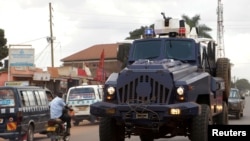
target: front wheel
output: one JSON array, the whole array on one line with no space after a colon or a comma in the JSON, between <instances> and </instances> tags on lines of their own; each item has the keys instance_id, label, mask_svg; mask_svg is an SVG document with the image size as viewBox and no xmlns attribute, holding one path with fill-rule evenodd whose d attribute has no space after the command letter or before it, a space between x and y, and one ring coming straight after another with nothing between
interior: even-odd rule
<instances>
[{"instance_id":1,"label":"front wheel","mask_svg":"<svg viewBox=\"0 0 250 141\"><path fill-rule=\"evenodd\" d=\"M240 111L236 112L235 117L237 118L235 119L240 119L241 115Z\"/></svg>"},{"instance_id":2,"label":"front wheel","mask_svg":"<svg viewBox=\"0 0 250 141\"><path fill-rule=\"evenodd\" d=\"M116 120L112 118L108 117L103 117L100 119L99 130L99 137L100 141L125 141L125 131L124 126L118 125L116 124Z\"/></svg>"},{"instance_id":3,"label":"front wheel","mask_svg":"<svg viewBox=\"0 0 250 141\"><path fill-rule=\"evenodd\" d=\"M152 135L150 134L144 134L140 135L140 140L143 141L154 141L154 139Z\"/></svg>"},{"instance_id":4,"label":"front wheel","mask_svg":"<svg viewBox=\"0 0 250 141\"><path fill-rule=\"evenodd\" d=\"M208 125L209 125L213 124L212 117L209 106L205 104L202 104L201 107L201 114L196 116L196 117L193 118L191 126L191 130L190 139L193 141L208 141Z\"/></svg>"}]
</instances>

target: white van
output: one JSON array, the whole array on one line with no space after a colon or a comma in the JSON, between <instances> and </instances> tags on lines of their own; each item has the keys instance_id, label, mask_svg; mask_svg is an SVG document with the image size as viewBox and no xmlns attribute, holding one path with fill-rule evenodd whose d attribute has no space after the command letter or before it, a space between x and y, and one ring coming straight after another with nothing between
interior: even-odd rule
<instances>
[{"instance_id":1,"label":"white van","mask_svg":"<svg viewBox=\"0 0 250 141\"><path fill-rule=\"evenodd\" d=\"M79 125L80 122L84 120L88 120L92 123L93 123L98 119L95 116L90 114L90 105L96 102L101 101L102 101L103 93L103 86L101 85L83 85L79 86L75 86L70 88L69 89L66 96L66 103L74 108L75 115L73 118L74 124L75 126Z\"/></svg>"}]
</instances>

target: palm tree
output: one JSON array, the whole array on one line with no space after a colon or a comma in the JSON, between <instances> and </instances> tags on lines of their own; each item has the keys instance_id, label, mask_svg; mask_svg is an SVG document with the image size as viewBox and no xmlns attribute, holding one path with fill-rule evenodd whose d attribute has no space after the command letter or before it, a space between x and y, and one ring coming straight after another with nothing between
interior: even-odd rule
<instances>
[{"instance_id":1,"label":"palm tree","mask_svg":"<svg viewBox=\"0 0 250 141\"><path fill-rule=\"evenodd\" d=\"M200 15L195 15L195 16L191 18L184 14L182 15L182 19L186 21L187 24L191 27L197 27L198 29L198 37L210 38L212 39L211 35L208 34L209 31L212 31L212 29L204 24L199 24L200 19Z\"/></svg>"}]
</instances>

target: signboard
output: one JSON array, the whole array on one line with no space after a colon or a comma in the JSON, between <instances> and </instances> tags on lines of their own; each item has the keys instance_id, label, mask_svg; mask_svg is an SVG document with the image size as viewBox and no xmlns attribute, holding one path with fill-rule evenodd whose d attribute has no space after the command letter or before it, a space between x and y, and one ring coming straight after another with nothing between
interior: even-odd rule
<instances>
[{"instance_id":1,"label":"signboard","mask_svg":"<svg viewBox=\"0 0 250 141\"><path fill-rule=\"evenodd\" d=\"M12 66L34 66L34 49L32 48L9 48L9 65Z\"/></svg>"},{"instance_id":2,"label":"signboard","mask_svg":"<svg viewBox=\"0 0 250 141\"><path fill-rule=\"evenodd\" d=\"M33 76L33 80L44 81L49 81L50 79L50 74L46 72L35 72Z\"/></svg>"},{"instance_id":3,"label":"signboard","mask_svg":"<svg viewBox=\"0 0 250 141\"><path fill-rule=\"evenodd\" d=\"M27 81L6 81L4 85L7 86L29 86L29 82Z\"/></svg>"}]
</instances>

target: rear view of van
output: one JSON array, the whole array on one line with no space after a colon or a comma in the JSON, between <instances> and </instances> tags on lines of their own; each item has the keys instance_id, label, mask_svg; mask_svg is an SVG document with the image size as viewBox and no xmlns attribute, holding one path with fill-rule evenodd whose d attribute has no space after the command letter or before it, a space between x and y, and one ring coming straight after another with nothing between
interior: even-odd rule
<instances>
[{"instance_id":1,"label":"rear view of van","mask_svg":"<svg viewBox=\"0 0 250 141\"><path fill-rule=\"evenodd\" d=\"M12 141L12 140L23 141L25 140L30 141L34 141L34 133L42 133L45 129L45 125L50 117L48 101L45 89L39 87L27 86L2 86L0 89L0 138L8 139Z\"/></svg>"},{"instance_id":2,"label":"rear view of van","mask_svg":"<svg viewBox=\"0 0 250 141\"><path fill-rule=\"evenodd\" d=\"M75 114L73 118L75 126L80 125L78 124L84 120L88 120L92 123L94 123L97 119L98 118L90 114L90 105L96 102L101 101L102 101L103 93L103 86L101 85L80 85L82 86L77 86L69 88L69 89L66 96L66 103L71 106L74 110Z\"/></svg>"}]
</instances>

